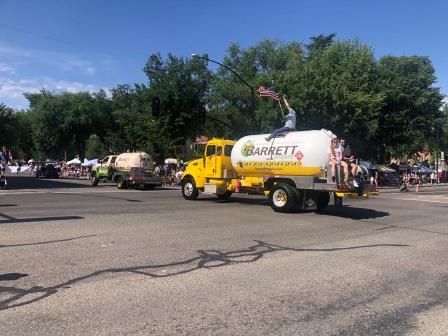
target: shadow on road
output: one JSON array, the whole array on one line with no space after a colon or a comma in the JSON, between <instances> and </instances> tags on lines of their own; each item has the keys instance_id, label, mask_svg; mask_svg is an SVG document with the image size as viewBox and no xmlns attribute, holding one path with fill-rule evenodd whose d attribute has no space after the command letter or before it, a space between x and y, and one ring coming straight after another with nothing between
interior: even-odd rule
<instances>
[{"instance_id":1,"label":"shadow on road","mask_svg":"<svg viewBox=\"0 0 448 336\"><path fill-rule=\"evenodd\" d=\"M281 251L302 252L316 252L329 253L339 251L372 248L399 247L406 247L410 245L396 244L380 244L330 248L322 249L305 249L288 247L267 243L259 240L255 240L255 244L246 248L232 251L224 252L217 250L199 250L197 256L187 259L161 264L156 264L140 265L129 267L104 269L82 276L74 278L62 283L47 287L35 286L29 289L25 289L13 287L6 287L0 286L0 293L3 297L10 296L0 301L0 310L4 310L12 308L27 305L39 301L52 295L63 289L67 289L71 286L88 279L101 276L106 274L123 273L133 273L151 277L152 278L163 278L175 276L203 269L209 269L226 266L234 264L251 263L260 259L265 255Z\"/></svg>"},{"instance_id":2,"label":"shadow on road","mask_svg":"<svg viewBox=\"0 0 448 336\"><path fill-rule=\"evenodd\" d=\"M8 186L7 190L32 189L46 189L69 188L86 188L91 186L88 180L69 180L51 179L47 179L37 178L33 176L8 176Z\"/></svg>"},{"instance_id":3,"label":"shadow on road","mask_svg":"<svg viewBox=\"0 0 448 336\"><path fill-rule=\"evenodd\" d=\"M0 213L0 218L4 218L5 219L0 219L0 225L3 224L23 223L34 222L56 221L61 220L75 220L82 219L85 217L75 216L64 216L42 217L20 218L18 218L12 217L2 213Z\"/></svg>"},{"instance_id":4,"label":"shadow on road","mask_svg":"<svg viewBox=\"0 0 448 336\"><path fill-rule=\"evenodd\" d=\"M28 274L16 273L7 273L5 274L0 274L0 281L13 281L18 279L24 277L28 276Z\"/></svg>"},{"instance_id":5,"label":"shadow on road","mask_svg":"<svg viewBox=\"0 0 448 336\"><path fill-rule=\"evenodd\" d=\"M357 220L369 219L385 217L391 215L387 212L381 211L365 208L359 208L353 207L349 205L345 205L341 208L337 208L331 205L326 208L322 210L318 211L314 210L302 209L291 212L294 213L301 213L316 212L316 214L323 215L346 218ZM219 203L237 203L247 205L270 206L270 201L261 195L259 198L232 197L228 200L221 200L217 198L210 197L204 198L198 198L196 201Z\"/></svg>"},{"instance_id":6,"label":"shadow on road","mask_svg":"<svg viewBox=\"0 0 448 336\"><path fill-rule=\"evenodd\" d=\"M212 197L208 197L198 198L195 202L204 202L225 203L235 203L249 205L255 205L270 206L269 200L262 196L256 198L252 198L233 196L228 200L220 200L219 198L211 196Z\"/></svg>"},{"instance_id":7,"label":"shadow on road","mask_svg":"<svg viewBox=\"0 0 448 336\"><path fill-rule=\"evenodd\" d=\"M70 238L63 239L57 240L47 241L32 243L13 244L7 245L0 245L0 249L3 248L21 247L26 246L42 245L56 243L71 241L85 238L94 237L97 235L85 235L87 236L82 236ZM0 215L1 217L1 213Z\"/></svg>"},{"instance_id":8,"label":"shadow on road","mask_svg":"<svg viewBox=\"0 0 448 336\"><path fill-rule=\"evenodd\" d=\"M351 219L356 220L371 219L385 217L391 215L387 212L374 210L374 209L361 208L353 207L345 205L345 206L341 208L337 208L332 206L328 206L328 207L316 213L320 215L326 215L331 216Z\"/></svg>"}]
</instances>

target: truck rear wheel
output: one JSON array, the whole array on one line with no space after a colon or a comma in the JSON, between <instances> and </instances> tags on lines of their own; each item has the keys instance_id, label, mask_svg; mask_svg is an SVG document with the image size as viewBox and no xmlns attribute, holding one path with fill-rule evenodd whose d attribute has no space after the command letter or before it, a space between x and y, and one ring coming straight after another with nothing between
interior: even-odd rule
<instances>
[{"instance_id":1,"label":"truck rear wheel","mask_svg":"<svg viewBox=\"0 0 448 336\"><path fill-rule=\"evenodd\" d=\"M317 211L320 211L327 207L329 203L330 199L330 193L328 192L317 192L316 198L315 200Z\"/></svg>"},{"instance_id":2,"label":"truck rear wheel","mask_svg":"<svg viewBox=\"0 0 448 336\"><path fill-rule=\"evenodd\" d=\"M217 194L218 199L227 201L228 200L229 200L232 194L232 192L228 190L226 190L225 193L221 194Z\"/></svg>"},{"instance_id":3,"label":"truck rear wheel","mask_svg":"<svg viewBox=\"0 0 448 336\"><path fill-rule=\"evenodd\" d=\"M122 178L124 177L119 176L117 179L117 187L120 189L127 189L128 187L127 182Z\"/></svg>"},{"instance_id":4,"label":"truck rear wheel","mask_svg":"<svg viewBox=\"0 0 448 336\"><path fill-rule=\"evenodd\" d=\"M97 186L99 181L99 180L97 176L96 172L92 172L91 175L91 185L93 186Z\"/></svg>"},{"instance_id":5,"label":"truck rear wheel","mask_svg":"<svg viewBox=\"0 0 448 336\"><path fill-rule=\"evenodd\" d=\"M297 190L293 187L287 184L281 183L277 183L279 184L274 185L270 192L269 197L271 204L272 209L277 212L287 213L292 211L297 208L298 204L298 195Z\"/></svg>"},{"instance_id":6,"label":"truck rear wheel","mask_svg":"<svg viewBox=\"0 0 448 336\"><path fill-rule=\"evenodd\" d=\"M197 199L198 195L198 190L195 184L195 183L194 179L190 178L186 178L182 180L182 194L185 199L189 200L193 200Z\"/></svg>"}]
</instances>

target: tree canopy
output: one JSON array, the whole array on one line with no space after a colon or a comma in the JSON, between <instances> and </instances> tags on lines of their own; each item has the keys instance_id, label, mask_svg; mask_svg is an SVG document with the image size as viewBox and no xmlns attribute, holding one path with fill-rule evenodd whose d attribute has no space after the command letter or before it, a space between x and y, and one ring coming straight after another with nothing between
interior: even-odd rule
<instances>
[{"instance_id":1,"label":"tree canopy","mask_svg":"<svg viewBox=\"0 0 448 336\"><path fill-rule=\"evenodd\" d=\"M169 54L164 58L158 53L149 56L143 68L148 82L133 85L121 83L107 92L56 93L44 90L26 95L30 105L29 110L17 112L0 103L0 143L12 147L14 151L28 158L61 158L77 154L82 158L126 151L146 150L159 160L177 154L175 148L184 145L199 135L233 138L260 132L267 133L282 124L279 104L251 96L262 85L275 88L281 96L285 95L297 113L297 129L301 130L326 128L347 139L360 157L382 162L394 155L407 155L423 148L433 150L437 133L442 147L447 145L448 124L447 107L442 106L443 95L435 85L436 75L430 59L424 56L386 56L376 59L371 46L356 40L337 40L335 34L312 36L309 44L294 42L285 43L273 40L265 40L246 48L234 43L230 45L223 59L218 61L225 66L210 66L207 55L185 58ZM151 102L155 96L160 103L160 115L152 115Z\"/></svg>"}]
</instances>

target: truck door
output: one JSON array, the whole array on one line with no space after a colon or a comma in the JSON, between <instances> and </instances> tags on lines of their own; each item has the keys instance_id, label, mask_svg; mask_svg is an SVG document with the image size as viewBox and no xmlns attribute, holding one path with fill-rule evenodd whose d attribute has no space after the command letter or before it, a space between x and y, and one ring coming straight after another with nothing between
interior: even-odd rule
<instances>
[{"instance_id":1,"label":"truck door","mask_svg":"<svg viewBox=\"0 0 448 336\"><path fill-rule=\"evenodd\" d=\"M102 160L99 169L98 167L98 172L99 176L107 176L108 174L108 161L110 160L110 156L107 156Z\"/></svg>"},{"instance_id":2,"label":"truck door","mask_svg":"<svg viewBox=\"0 0 448 336\"><path fill-rule=\"evenodd\" d=\"M114 168L115 167L115 163L117 156L113 155L115 156L110 156L109 160L108 164L107 162L108 175L111 176Z\"/></svg>"},{"instance_id":3,"label":"truck door","mask_svg":"<svg viewBox=\"0 0 448 336\"><path fill-rule=\"evenodd\" d=\"M217 173L217 162L216 145L208 145L206 148L205 156L204 161L205 159L204 165L205 163L205 177L211 178L212 177L216 177Z\"/></svg>"}]
</instances>

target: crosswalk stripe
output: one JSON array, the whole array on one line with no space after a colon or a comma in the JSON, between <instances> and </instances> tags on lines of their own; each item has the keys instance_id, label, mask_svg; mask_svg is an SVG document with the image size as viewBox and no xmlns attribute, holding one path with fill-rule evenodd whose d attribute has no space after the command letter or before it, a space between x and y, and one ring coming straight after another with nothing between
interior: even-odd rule
<instances>
[{"instance_id":1,"label":"crosswalk stripe","mask_svg":"<svg viewBox=\"0 0 448 336\"><path fill-rule=\"evenodd\" d=\"M8 192L0 192L0 196L9 195L15 195L38 194L74 194L97 193L145 193L145 191L139 190L120 190L116 189L102 190L98 190L85 189L81 190L61 190L57 191L47 190L35 190L37 191L32 190L14 191L12 190ZM177 189L157 189L149 191L149 193L156 193L173 191L178 192L180 191Z\"/></svg>"}]
</instances>

